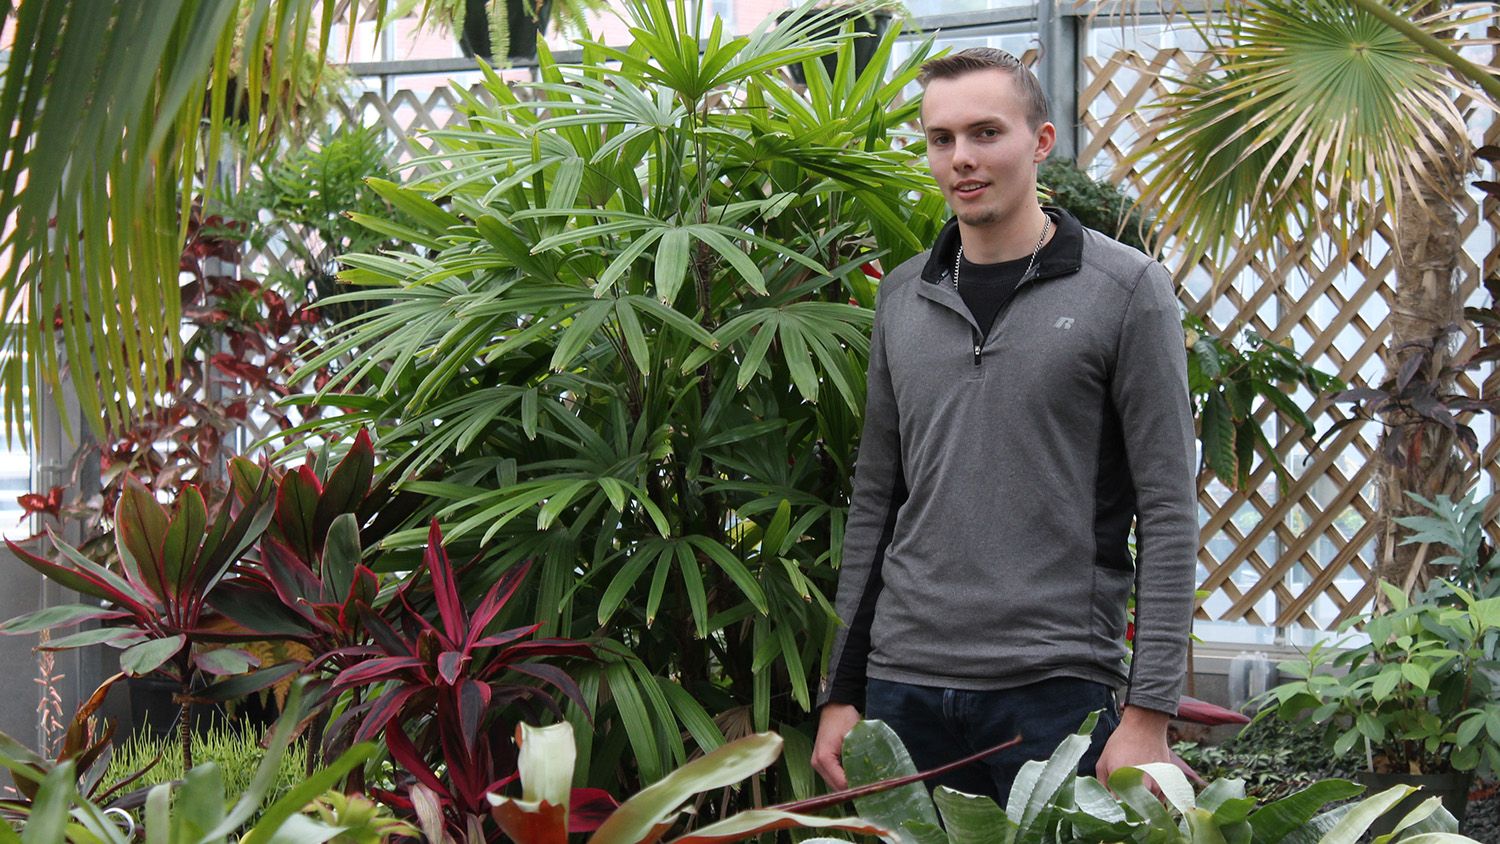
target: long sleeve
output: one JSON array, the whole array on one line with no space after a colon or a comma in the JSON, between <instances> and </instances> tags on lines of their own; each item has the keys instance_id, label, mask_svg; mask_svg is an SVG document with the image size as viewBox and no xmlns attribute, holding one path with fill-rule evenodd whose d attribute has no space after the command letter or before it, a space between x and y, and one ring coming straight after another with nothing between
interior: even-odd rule
<instances>
[{"instance_id":1,"label":"long sleeve","mask_svg":"<svg viewBox=\"0 0 1500 844\"><path fill-rule=\"evenodd\" d=\"M882 587L881 564L895 525L897 513L907 494L902 468L898 413L887 364L881 310L878 302L871 342L864 424L858 454L850 510L846 525L835 607L843 624L834 636L828 668L817 702L819 706L832 702L864 706L865 672L876 600Z\"/></svg>"},{"instance_id":2,"label":"long sleeve","mask_svg":"<svg viewBox=\"0 0 1500 844\"><path fill-rule=\"evenodd\" d=\"M1124 312L1111 395L1120 418L1136 502L1136 538L1137 546L1135 650L1125 703L1175 714L1185 679L1199 537L1195 495L1195 439L1187 384L1186 361L1178 306L1168 273L1155 261L1145 269Z\"/></svg>"}]
</instances>

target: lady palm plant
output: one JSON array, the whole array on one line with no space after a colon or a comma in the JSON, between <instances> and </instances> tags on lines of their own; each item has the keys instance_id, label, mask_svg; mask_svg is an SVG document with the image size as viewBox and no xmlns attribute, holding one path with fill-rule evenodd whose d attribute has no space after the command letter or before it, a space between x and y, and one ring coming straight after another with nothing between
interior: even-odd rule
<instances>
[{"instance_id":1,"label":"lady palm plant","mask_svg":"<svg viewBox=\"0 0 1500 844\"><path fill-rule=\"evenodd\" d=\"M529 557L538 586L526 599L545 636L600 637L602 662L579 682L595 723L579 730L583 780L614 785L619 774L654 781L688 756L684 735L706 750L733 736L803 721L835 616L824 595L834 582L860 415L873 291L870 277L919 251L941 221L941 204L902 129L917 109L899 96L926 55L926 44L892 66L893 32L864 74L852 73L850 33L810 39L807 8L740 38L663 0L631 0L632 46L622 50L585 42L582 66L560 67L542 50L538 82L512 89L491 72L459 128L429 133L428 175L405 186L376 184L411 225L364 218L366 225L420 247L417 253L349 256L345 278L385 304L339 326L319 364L362 350L327 388L362 410L342 421L377 425L383 447L404 454L415 472L438 466L442 479L407 485L437 499L450 543L484 550L483 563L462 573L465 591L478 594L505 568ZM804 750L790 766L794 793L813 788ZM784 81L779 69L796 61L809 70L805 94ZM843 62L831 78L816 57L837 49Z\"/></svg>"}]
</instances>

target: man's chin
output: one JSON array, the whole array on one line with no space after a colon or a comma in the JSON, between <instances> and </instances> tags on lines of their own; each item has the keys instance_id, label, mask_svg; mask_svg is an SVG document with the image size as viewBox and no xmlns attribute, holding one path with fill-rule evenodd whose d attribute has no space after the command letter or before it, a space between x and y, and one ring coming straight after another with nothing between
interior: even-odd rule
<instances>
[{"instance_id":1,"label":"man's chin","mask_svg":"<svg viewBox=\"0 0 1500 844\"><path fill-rule=\"evenodd\" d=\"M999 222L1000 216L997 211L988 210L984 211L958 212L956 216L960 222L968 226L975 227L989 225Z\"/></svg>"}]
</instances>

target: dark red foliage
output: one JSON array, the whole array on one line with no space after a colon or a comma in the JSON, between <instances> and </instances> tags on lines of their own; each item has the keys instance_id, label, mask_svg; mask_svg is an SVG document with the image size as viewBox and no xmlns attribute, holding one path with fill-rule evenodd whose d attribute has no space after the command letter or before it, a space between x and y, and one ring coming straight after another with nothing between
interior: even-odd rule
<instances>
[{"instance_id":1,"label":"dark red foliage","mask_svg":"<svg viewBox=\"0 0 1500 844\"><path fill-rule=\"evenodd\" d=\"M34 493L24 494L18 497L18 502L24 511L20 522L23 523L29 517L33 515L43 515L59 518L64 488L59 486L54 486L45 496Z\"/></svg>"},{"instance_id":2,"label":"dark red foliage","mask_svg":"<svg viewBox=\"0 0 1500 844\"><path fill-rule=\"evenodd\" d=\"M574 640L532 637L539 625L529 625L491 633L487 631L525 579L529 563L506 570L470 613L460 600L454 570L443 547L440 527L433 519L423 562L428 579L409 578L380 614L359 599L354 600L374 646L347 650L344 655L369 657L340 672L333 683L334 691L383 684L379 693L351 710L344 724L353 725L355 742L384 736L396 763L437 795L454 830L462 831L470 815L488 818L489 806L483 795L501 788L515 778L515 752L506 730L493 728L493 719L513 703L530 703L563 714L547 686L583 707L583 696L575 681L561 667L537 660L557 656L592 657L590 645ZM432 604L435 620L415 608L419 604ZM412 724L426 724L414 737L406 732Z\"/></svg>"}]
</instances>

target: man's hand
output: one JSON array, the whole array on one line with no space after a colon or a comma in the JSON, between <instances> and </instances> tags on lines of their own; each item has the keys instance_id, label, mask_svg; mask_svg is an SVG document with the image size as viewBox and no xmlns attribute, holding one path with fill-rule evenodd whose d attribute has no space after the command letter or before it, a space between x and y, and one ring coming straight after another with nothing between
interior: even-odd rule
<instances>
[{"instance_id":1,"label":"man's hand","mask_svg":"<svg viewBox=\"0 0 1500 844\"><path fill-rule=\"evenodd\" d=\"M847 734L862 717L854 705L829 703L822 708L811 759L812 766L832 790L840 791L847 788L847 780L842 764L842 748Z\"/></svg>"},{"instance_id":2,"label":"man's hand","mask_svg":"<svg viewBox=\"0 0 1500 844\"><path fill-rule=\"evenodd\" d=\"M1167 741L1167 727L1171 716L1163 712L1127 705L1123 710L1120 724L1107 741L1096 766L1096 775L1100 781L1107 784L1110 775L1117 769L1154 762L1173 763L1174 758ZM1155 784L1148 776L1147 783L1156 792Z\"/></svg>"}]
</instances>

